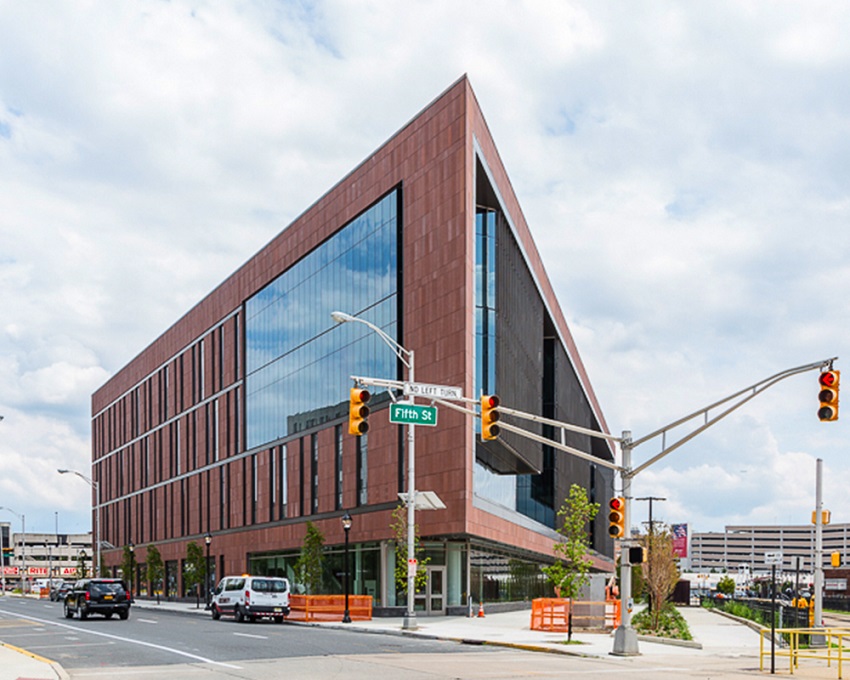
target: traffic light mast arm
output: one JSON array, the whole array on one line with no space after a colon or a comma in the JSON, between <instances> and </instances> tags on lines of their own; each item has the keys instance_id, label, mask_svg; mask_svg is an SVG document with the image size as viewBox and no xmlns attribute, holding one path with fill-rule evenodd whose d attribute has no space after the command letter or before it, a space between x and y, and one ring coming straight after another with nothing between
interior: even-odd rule
<instances>
[{"instance_id":1,"label":"traffic light mast arm","mask_svg":"<svg viewBox=\"0 0 850 680\"><path fill-rule=\"evenodd\" d=\"M662 435L662 450L653 457L633 469L624 471L624 475L633 477L656 462L681 446L731 413L765 390L788 377L812 370L830 367L837 357L785 370L745 388L714 403L679 419L657 430L629 443L629 448L634 449L639 445ZM666 446L666 436L667 432L701 415L705 417L705 421L702 425L670 445ZM740 400L709 420L709 411L738 398Z\"/></svg>"},{"instance_id":2,"label":"traffic light mast arm","mask_svg":"<svg viewBox=\"0 0 850 680\"><path fill-rule=\"evenodd\" d=\"M550 439L516 426L504 423L504 421L500 421L500 426L502 430L516 433L524 437L561 451L565 452L603 467L624 473L624 469L615 463L603 459L571 447L556 440ZM603 433L592 431L597 435L603 435ZM611 435L605 435L606 439Z\"/></svg>"}]
</instances>

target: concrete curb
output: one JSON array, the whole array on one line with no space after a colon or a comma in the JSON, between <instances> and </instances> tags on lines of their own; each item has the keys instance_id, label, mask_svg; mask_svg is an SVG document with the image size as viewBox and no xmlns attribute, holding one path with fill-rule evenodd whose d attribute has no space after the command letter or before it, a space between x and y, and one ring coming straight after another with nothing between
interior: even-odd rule
<instances>
[{"instance_id":1,"label":"concrete curb","mask_svg":"<svg viewBox=\"0 0 850 680\"><path fill-rule=\"evenodd\" d=\"M70 680L70 677L63 667L57 662L29 651L4 642L0 642L0 646L28 657L38 662L49 666L60 680Z\"/></svg>"}]
</instances>

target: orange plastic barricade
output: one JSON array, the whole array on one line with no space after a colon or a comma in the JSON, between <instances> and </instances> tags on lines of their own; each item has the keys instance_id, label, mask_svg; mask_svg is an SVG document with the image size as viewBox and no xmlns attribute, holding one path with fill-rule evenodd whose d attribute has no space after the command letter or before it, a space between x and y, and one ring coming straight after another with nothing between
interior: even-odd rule
<instances>
[{"instance_id":1,"label":"orange plastic barricade","mask_svg":"<svg viewBox=\"0 0 850 680\"><path fill-rule=\"evenodd\" d=\"M552 632L568 632L570 611L572 610L573 628L617 628L620 624L620 600L592 601L573 601L563 598L537 598L532 601L531 629Z\"/></svg>"},{"instance_id":2,"label":"orange plastic barricade","mask_svg":"<svg viewBox=\"0 0 850 680\"><path fill-rule=\"evenodd\" d=\"M341 620L345 611L345 595L290 595L290 613L288 618L292 620L309 621L328 621ZM352 620L372 620L372 596L362 595L349 595L349 615Z\"/></svg>"}]
</instances>

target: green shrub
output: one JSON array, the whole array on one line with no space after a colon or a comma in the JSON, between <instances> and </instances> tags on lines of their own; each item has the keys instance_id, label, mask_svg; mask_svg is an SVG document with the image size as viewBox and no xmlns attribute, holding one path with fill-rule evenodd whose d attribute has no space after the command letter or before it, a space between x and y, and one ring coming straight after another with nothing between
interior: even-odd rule
<instances>
[{"instance_id":1,"label":"green shrub","mask_svg":"<svg viewBox=\"0 0 850 680\"><path fill-rule=\"evenodd\" d=\"M652 630L652 614L648 609L644 609L632 618L632 625L639 634L650 635L672 639L689 640L693 639L686 621L675 607L670 603L664 603L659 613L657 629Z\"/></svg>"}]
</instances>

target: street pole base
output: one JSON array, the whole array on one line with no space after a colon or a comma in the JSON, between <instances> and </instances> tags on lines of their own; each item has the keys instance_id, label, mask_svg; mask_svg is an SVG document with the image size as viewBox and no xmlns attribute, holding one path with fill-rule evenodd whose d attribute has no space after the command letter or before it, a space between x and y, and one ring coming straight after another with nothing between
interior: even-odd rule
<instances>
[{"instance_id":1,"label":"street pole base","mask_svg":"<svg viewBox=\"0 0 850 680\"><path fill-rule=\"evenodd\" d=\"M616 629L614 636L614 644L611 654L618 656L636 656L640 655L638 644L637 633L631 626L627 627L622 625Z\"/></svg>"},{"instance_id":2,"label":"street pole base","mask_svg":"<svg viewBox=\"0 0 850 680\"><path fill-rule=\"evenodd\" d=\"M402 626L403 630L417 630L418 628L417 621L415 613L409 614L406 613L404 617Z\"/></svg>"}]
</instances>

